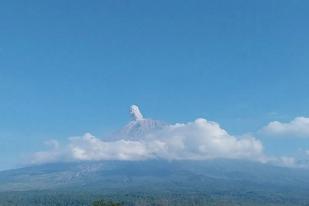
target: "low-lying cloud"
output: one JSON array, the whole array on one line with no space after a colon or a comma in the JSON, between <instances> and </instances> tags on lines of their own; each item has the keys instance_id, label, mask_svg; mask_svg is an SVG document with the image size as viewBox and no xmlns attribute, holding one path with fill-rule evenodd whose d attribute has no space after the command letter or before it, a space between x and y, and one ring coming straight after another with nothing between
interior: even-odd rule
<instances>
[{"instance_id":1,"label":"low-lying cloud","mask_svg":"<svg viewBox=\"0 0 309 206\"><path fill-rule=\"evenodd\" d=\"M154 159L177 160L204 160L220 158L249 160L278 165L292 167L299 166L304 167L303 163L299 164L300 161L290 156L269 156L264 153L262 142L256 138L248 135L238 136L231 135L216 122L211 121L201 118L195 120L187 123L165 124L159 121L144 118L138 107L134 105L129 109L133 120L130 122L117 133L108 137L99 138L89 133L87 133L81 136L68 138L66 142L61 144L55 140L51 140L46 143L50 149L34 153L31 157L31 163L36 164L61 161L83 161L106 160L128 160L133 161ZM271 122L266 126L262 130L264 134L281 136L290 135L301 137L309 137L309 118L299 117L288 123L282 123L277 121ZM309 154L308 150L305 154Z\"/></svg>"},{"instance_id":2,"label":"low-lying cloud","mask_svg":"<svg viewBox=\"0 0 309 206\"><path fill-rule=\"evenodd\" d=\"M117 140L111 140L102 138L98 138L88 133L80 137L69 138L67 144L62 146L54 142L50 150L35 153L32 158L32 163L40 163L57 161L62 160L136 160L157 159L180 160L201 160L218 158L241 159L246 159L260 161L265 161L265 156L263 153L263 146L260 141L253 137L236 137L231 135L226 131L220 127L218 123L205 120L206 119L198 119L193 122L169 125L164 126L164 127L146 134L142 137L138 139L130 140L130 137Z\"/></svg>"}]
</instances>

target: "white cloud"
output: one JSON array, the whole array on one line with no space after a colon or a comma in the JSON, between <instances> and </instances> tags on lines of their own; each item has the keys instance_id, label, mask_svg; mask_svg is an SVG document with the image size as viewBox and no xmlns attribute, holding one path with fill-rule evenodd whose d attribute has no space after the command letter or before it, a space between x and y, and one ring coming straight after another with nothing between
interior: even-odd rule
<instances>
[{"instance_id":1,"label":"white cloud","mask_svg":"<svg viewBox=\"0 0 309 206\"><path fill-rule=\"evenodd\" d=\"M300 137L309 137L309 118L303 117L298 117L293 120L287 123L284 123L277 121L270 122L267 126L262 129L262 131L266 134L274 136L281 136Z\"/></svg>"},{"instance_id":2,"label":"white cloud","mask_svg":"<svg viewBox=\"0 0 309 206\"><path fill-rule=\"evenodd\" d=\"M143 137L136 140L130 140L130 137L112 141L97 138L88 133L81 137L68 138L68 144L63 147L59 147L58 143L54 143L54 147L47 151L38 152L33 155L32 162L37 163L65 160L137 160L152 159L156 158L173 160L174 159L185 159L198 160L219 158L246 159L260 161L265 161L265 156L263 152L263 146L260 141L253 137L236 137L229 134L215 122L208 121L204 119L198 119L193 122L179 124L168 125L155 131L150 132Z\"/></svg>"},{"instance_id":3,"label":"white cloud","mask_svg":"<svg viewBox=\"0 0 309 206\"><path fill-rule=\"evenodd\" d=\"M109 141L104 141L95 137L89 133L87 133L82 137L76 137L70 139L69 150L71 155L73 159L82 160L138 160L151 158L151 154L154 152L146 143L141 141L136 141L122 140L107 142ZM158 145L152 145L154 149Z\"/></svg>"},{"instance_id":4,"label":"white cloud","mask_svg":"<svg viewBox=\"0 0 309 206\"><path fill-rule=\"evenodd\" d=\"M225 130L220 127L218 123L208 121L204 119L199 119L185 124L178 124L167 126L153 136L160 141L164 142L165 150L162 154L162 158L175 159L201 159L224 158L236 158L255 159L260 158L263 152L263 147L260 141L251 137L241 138L237 138L228 134Z\"/></svg>"}]
</instances>

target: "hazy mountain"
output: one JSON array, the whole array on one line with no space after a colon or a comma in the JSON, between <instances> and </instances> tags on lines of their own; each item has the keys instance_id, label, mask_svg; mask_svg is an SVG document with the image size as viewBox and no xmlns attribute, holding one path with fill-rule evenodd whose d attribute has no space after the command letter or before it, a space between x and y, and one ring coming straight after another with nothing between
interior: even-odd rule
<instances>
[{"instance_id":1,"label":"hazy mountain","mask_svg":"<svg viewBox=\"0 0 309 206\"><path fill-rule=\"evenodd\" d=\"M179 189L201 190L205 189L210 190L222 190L231 189L235 187L239 189L248 188L252 190L267 189L281 190L287 188L290 190L295 189L309 189L309 174L308 170L296 169L279 167L247 161L229 160L189 161L174 161L151 160L147 161L108 161L90 162L60 163L48 164L0 172L0 191L17 190L55 189L71 187L87 190L92 188L109 189L109 188L122 190L127 187L146 186L150 182L154 187L166 185L163 188L177 191ZM264 188L265 184L269 187ZM181 187L176 186L181 184Z\"/></svg>"},{"instance_id":2,"label":"hazy mountain","mask_svg":"<svg viewBox=\"0 0 309 206\"><path fill-rule=\"evenodd\" d=\"M2 202L14 202L18 205L42 205L42 201L47 198L51 206L60 197L64 198L65 202L69 199L78 202L84 197L87 206L94 199L108 195L119 200L134 202L127 205L136 205L141 198L146 201L160 201L164 198L172 203L166 205L190 205L193 201L197 205L205 205L205 202L213 201L214 205L224 205L219 202L226 201L231 205L304 205L309 204L309 170L278 167L254 162L231 160L182 161L148 160L149 161L110 161L88 162L60 163L48 164L0 172L0 205L13 205L11 204L2 204ZM59 200L59 205L80 205L78 204L65 204ZM45 201L43 205L48 205Z\"/></svg>"},{"instance_id":3,"label":"hazy mountain","mask_svg":"<svg viewBox=\"0 0 309 206\"><path fill-rule=\"evenodd\" d=\"M197 161L188 161L149 160L141 161L98 161L66 162L31 166L24 168L0 172L0 191L20 191L70 188L76 190L124 190L127 188L145 191L144 186L149 190L165 190L176 191L180 190L189 191L216 191L227 190L233 191L245 189L256 190L263 190L267 189L275 191L290 190L309 191L309 175L308 170L292 168L280 167L254 162L238 160L233 160L215 159L217 160ZM133 140L145 138L153 131L161 129L167 125L159 121L144 118L137 105L132 105L130 109L132 120L119 131L109 138L109 140L122 139L128 139ZM149 183L153 186L148 187Z\"/></svg>"},{"instance_id":4,"label":"hazy mountain","mask_svg":"<svg viewBox=\"0 0 309 206\"><path fill-rule=\"evenodd\" d=\"M186 197L189 205L193 201L198 205L205 205L197 202L206 199L207 202L215 200L213 205L217 205L216 200L234 201L235 205L254 203L253 205L284 205L306 205L309 201L309 170L303 169L282 167L251 161L219 159L198 161L188 160L177 160L171 161L159 159L139 161L93 161L67 162L37 165L0 172L0 205L20 205L30 197L31 201L22 205L42 205L40 201L56 192L55 200L63 193L78 194L73 196L77 202L81 199L80 194L113 194L118 197L125 195L123 199L141 194L152 197L156 195L163 196L167 194L176 195L167 198L184 202ZM159 121L144 118L137 106L132 105L130 112L133 118L124 128L108 139L112 140L119 139L126 139L135 140L143 138L150 132L164 128L165 124ZM61 203L57 205L70 205ZM42 196L37 197L38 193Z\"/></svg>"}]
</instances>

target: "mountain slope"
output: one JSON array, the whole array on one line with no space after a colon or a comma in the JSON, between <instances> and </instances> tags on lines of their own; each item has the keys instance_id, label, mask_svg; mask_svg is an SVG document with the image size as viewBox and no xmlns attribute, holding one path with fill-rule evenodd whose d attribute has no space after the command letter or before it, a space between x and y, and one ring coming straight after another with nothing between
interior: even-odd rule
<instances>
[{"instance_id":1,"label":"mountain slope","mask_svg":"<svg viewBox=\"0 0 309 206\"><path fill-rule=\"evenodd\" d=\"M60 163L48 164L0 172L0 204L5 206L1 201L14 201L16 198L21 201L15 204L20 205L30 198L32 203L23 205L41 205L42 200L48 198L52 205L59 197L72 199L77 203L83 199L91 199L102 196L107 196L126 201L133 201L129 205L136 205L140 198L150 201L154 196L159 201L161 197L174 203L169 205L176 205L175 201L180 205L187 201L187 205L193 202L202 202L196 205L205 205L204 201L214 201L214 205L218 205L217 202L228 201L230 205L302 205L309 204L309 175L308 170L278 167L254 162L220 159L222 160L196 161L166 161L160 160L138 161L110 161L88 162ZM57 205L70 205L61 203Z\"/></svg>"},{"instance_id":2,"label":"mountain slope","mask_svg":"<svg viewBox=\"0 0 309 206\"><path fill-rule=\"evenodd\" d=\"M177 184L193 189L200 186L202 188L212 183L214 184L212 190L221 190L220 184L224 184L224 188L228 188L233 185L239 187L239 189L247 187L257 187L257 189L262 185L270 185L277 188L284 187L309 189L309 175L307 170L285 168L252 162L232 160L187 161L174 161L153 160L149 161L110 161L48 164L8 171L0 172L0 191L17 190L48 189L66 188L73 186L76 188L86 185L90 188L111 188L122 189L121 187L134 187L137 185L151 183L154 185L159 185L164 183L167 187L171 184ZM248 184L242 185L243 181Z\"/></svg>"}]
</instances>

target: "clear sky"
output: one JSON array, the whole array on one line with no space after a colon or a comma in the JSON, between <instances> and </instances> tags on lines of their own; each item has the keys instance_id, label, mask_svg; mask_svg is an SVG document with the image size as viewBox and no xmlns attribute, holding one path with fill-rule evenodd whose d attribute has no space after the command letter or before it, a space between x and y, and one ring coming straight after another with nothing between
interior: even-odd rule
<instances>
[{"instance_id":1,"label":"clear sky","mask_svg":"<svg viewBox=\"0 0 309 206\"><path fill-rule=\"evenodd\" d=\"M138 104L146 117L163 120L171 123L192 121L199 117L218 122L225 130L234 135L250 133L263 140L265 150L269 153L294 153L300 149L309 149L309 141L307 133L299 138L273 138L267 137L257 132L271 121L291 122L295 117L309 117L309 2L305 0L294 1L282 0L269 0L249 1L245 0L191 1L149 1L139 0L79 1L58 0L50 1L25 1L5 0L0 2L0 169L12 168L18 165L26 155L42 149L44 140L53 139L61 141L69 137L91 132L100 137L120 127L129 120L128 109L131 104Z\"/></svg>"}]
</instances>

